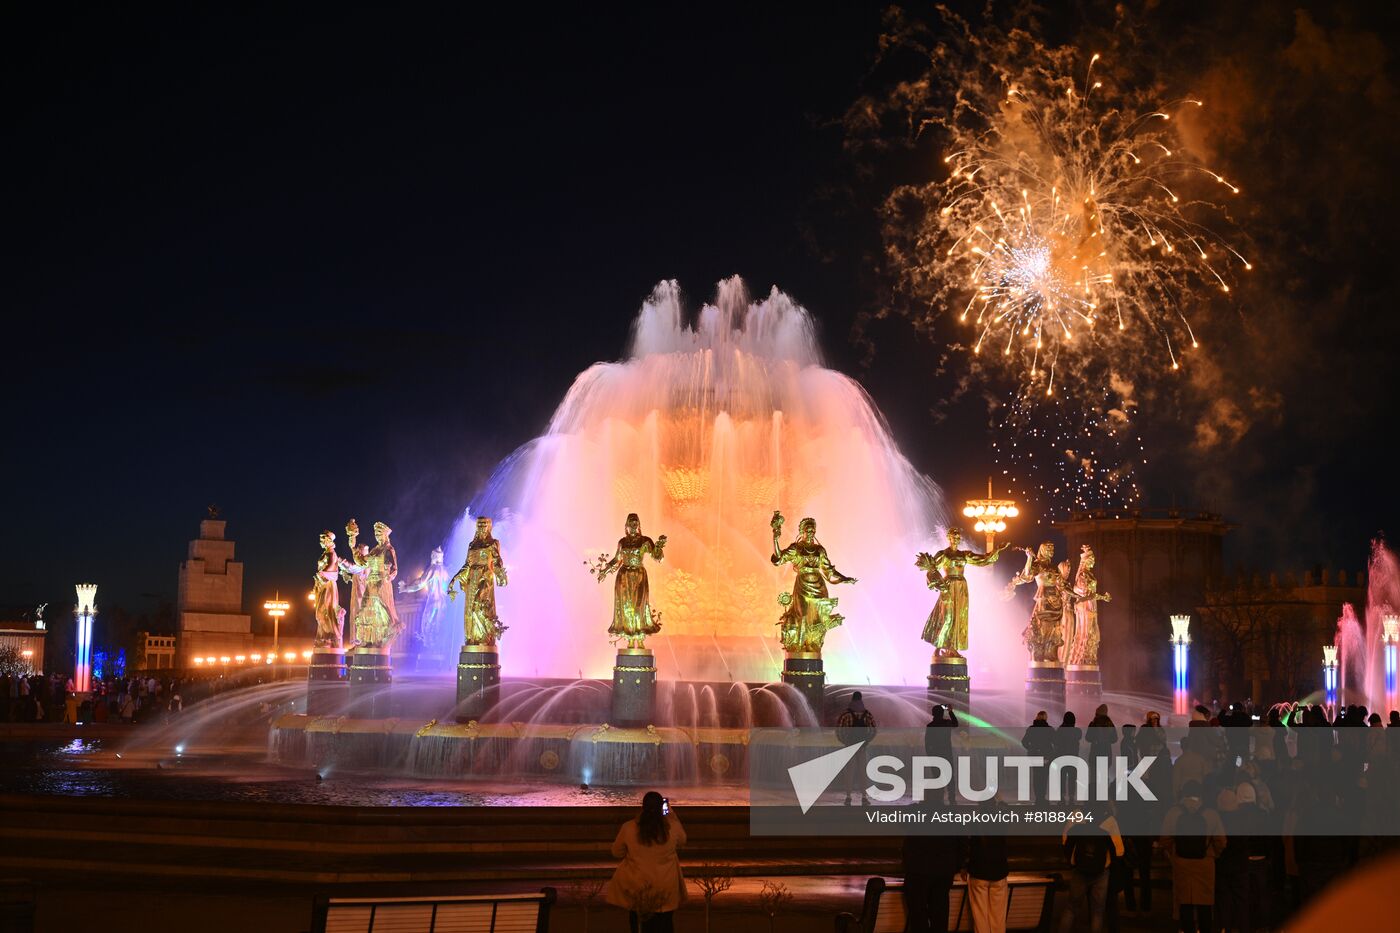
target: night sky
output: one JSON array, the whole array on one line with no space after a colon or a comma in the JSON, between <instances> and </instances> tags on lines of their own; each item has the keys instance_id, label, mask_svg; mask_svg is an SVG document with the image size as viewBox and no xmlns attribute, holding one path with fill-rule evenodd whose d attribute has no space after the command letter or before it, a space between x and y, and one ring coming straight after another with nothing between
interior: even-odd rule
<instances>
[{"instance_id":1,"label":"night sky","mask_svg":"<svg viewBox=\"0 0 1400 933\"><path fill-rule=\"evenodd\" d=\"M177 566L207 504L218 503L247 565L246 603L307 590L321 528L389 521L406 571L420 566L504 455L539 433L575 375L593 361L620 358L638 305L659 279L678 278L697 308L723 276L741 274L757 294L776 283L814 312L829 363L866 384L911 459L956 498L975 493L990 467L986 409L975 396L944 407L957 373L936 374L939 347L896 314L871 322L890 299L878 258L880 185L926 169L908 156L873 165L849 146L842 115L888 77L872 67L885 21L881 5L701 6L613 13L598 7L495 10L292 8L258 15L191 8L162 12L41 6L6 11L8 409L2 506L13 536L0 581L0 606L71 603L73 582L99 582L99 603L143 611L175 595ZM1239 524L1228 559L1265 570L1363 566L1370 536L1400 525L1388 454L1396 407L1397 329L1393 280L1397 106L1391 36L1395 15L1361 3L1296 11L1265 3L1204 12L1186 4L1154 4L1137 20L1165 84L1191 77L1228 104L1199 141L1252 198L1242 218L1263 272L1229 312L1235 335L1183 399L1140 422L1145 444L1161 453L1143 474L1144 503L1211 506ZM1060 41L1112 22L1083 12L1042 25Z\"/></svg>"}]
</instances>

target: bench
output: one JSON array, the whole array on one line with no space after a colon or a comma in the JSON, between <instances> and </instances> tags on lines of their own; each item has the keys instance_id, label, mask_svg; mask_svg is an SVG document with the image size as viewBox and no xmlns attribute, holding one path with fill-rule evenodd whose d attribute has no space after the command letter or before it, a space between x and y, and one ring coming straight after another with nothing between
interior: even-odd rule
<instances>
[{"instance_id":1,"label":"bench","mask_svg":"<svg viewBox=\"0 0 1400 933\"><path fill-rule=\"evenodd\" d=\"M836 933L902 933L905 928L905 914L902 883L892 883L877 877L868 880L861 914L857 917L845 911L836 917ZM1012 873L1008 878L1009 889L1007 903L1006 929L1022 931L1048 931L1051 923L1054 890L1057 878L1052 875ZM972 931L972 921L965 883L957 880L950 893L948 931Z\"/></svg>"},{"instance_id":2,"label":"bench","mask_svg":"<svg viewBox=\"0 0 1400 933\"><path fill-rule=\"evenodd\" d=\"M314 901L311 933L547 933L549 911L557 896L554 888L545 887L538 893L515 894L368 898L318 896Z\"/></svg>"}]
</instances>

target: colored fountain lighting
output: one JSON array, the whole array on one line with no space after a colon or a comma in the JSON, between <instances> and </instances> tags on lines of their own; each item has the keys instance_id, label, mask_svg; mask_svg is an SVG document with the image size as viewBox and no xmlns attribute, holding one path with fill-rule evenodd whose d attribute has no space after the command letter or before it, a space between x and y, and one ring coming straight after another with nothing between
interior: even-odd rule
<instances>
[{"instance_id":1,"label":"colored fountain lighting","mask_svg":"<svg viewBox=\"0 0 1400 933\"><path fill-rule=\"evenodd\" d=\"M1383 631L1382 635L1383 645L1384 682L1388 708L1395 708L1397 689L1397 648L1400 644L1400 616L1393 613L1386 613L1382 618Z\"/></svg>"},{"instance_id":2,"label":"colored fountain lighting","mask_svg":"<svg viewBox=\"0 0 1400 933\"><path fill-rule=\"evenodd\" d=\"M1170 619L1172 627L1171 643L1173 652L1174 682L1174 712L1179 715L1186 715L1189 711L1189 647L1191 640L1189 633L1190 615L1173 615Z\"/></svg>"},{"instance_id":3,"label":"colored fountain lighting","mask_svg":"<svg viewBox=\"0 0 1400 933\"><path fill-rule=\"evenodd\" d=\"M965 517L977 519L972 527L974 531L985 535L987 553L991 553L995 547L995 536L1006 531L1008 519L1014 518L1020 513L1015 500L993 498L992 481L988 478L987 498L968 499L962 512Z\"/></svg>"},{"instance_id":4,"label":"colored fountain lighting","mask_svg":"<svg viewBox=\"0 0 1400 933\"><path fill-rule=\"evenodd\" d=\"M75 613L77 620L76 658L74 678L74 688L76 693L87 693L91 687L91 657L96 584L80 584L75 587L78 601Z\"/></svg>"},{"instance_id":5,"label":"colored fountain lighting","mask_svg":"<svg viewBox=\"0 0 1400 933\"><path fill-rule=\"evenodd\" d=\"M1327 705L1335 706L1337 699L1338 669L1338 649L1336 645L1324 645L1323 650L1323 679Z\"/></svg>"}]
</instances>

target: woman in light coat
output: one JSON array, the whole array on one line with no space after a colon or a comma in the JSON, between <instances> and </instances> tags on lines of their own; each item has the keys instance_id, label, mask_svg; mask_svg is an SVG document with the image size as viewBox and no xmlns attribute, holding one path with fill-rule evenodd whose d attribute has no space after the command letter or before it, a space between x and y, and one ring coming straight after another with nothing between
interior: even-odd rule
<instances>
[{"instance_id":1,"label":"woman in light coat","mask_svg":"<svg viewBox=\"0 0 1400 933\"><path fill-rule=\"evenodd\" d=\"M623 824L610 848L613 856L622 860L609 883L606 897L608 902L629 911L630 927L633 933L670 933L673 929L673 913L687 897L677 853L678 848L686 842L686 834L677 816L665 812L665 800L660 794L653 791L644 794L640 816Z\"/></svg>"}]
</instances>

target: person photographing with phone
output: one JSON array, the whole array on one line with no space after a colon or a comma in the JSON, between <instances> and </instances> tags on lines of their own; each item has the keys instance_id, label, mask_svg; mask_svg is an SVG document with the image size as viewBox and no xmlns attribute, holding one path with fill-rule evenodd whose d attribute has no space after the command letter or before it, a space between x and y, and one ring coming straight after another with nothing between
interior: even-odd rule
<instances>
[{"instance_id":1,"label":"person photographing with phone","mask_svg":"<svg viewBox=\"0 0 1400 933\"><path fill-rule=\"evenodd\" d=\"M606 900L629 911L630 930L634 933L670 933L673 929L673 913L686 898L686 889L676 850L686 842L686 834L679 820L670 810L668 800L653 790L643 796L641 814L622 825L611 847L611 855L622 860L608 884Z\"/></svg>"}]
</instances>

